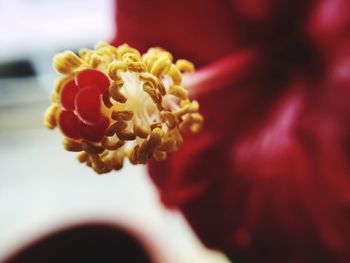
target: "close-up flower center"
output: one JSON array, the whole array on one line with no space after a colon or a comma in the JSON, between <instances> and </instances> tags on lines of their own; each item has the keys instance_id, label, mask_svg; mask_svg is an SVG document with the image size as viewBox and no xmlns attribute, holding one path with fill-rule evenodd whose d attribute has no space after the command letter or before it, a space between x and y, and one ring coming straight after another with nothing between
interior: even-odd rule
<instances>
[{"instance_id":1,"label":"close-up flower center","mask_svg":"<svg viewBox=\"0 0 350 263\"><path fill-rule=\"evenodd\" d=\"M198 112L199 106L196 101L191 101L186 90L181 86L182 78L182 73L190 73L194 71L194 66L188 61L183 59L177 60L175 65L171 54L159 48L151 48L142 56L137 50L125 45L116 48L104 43L99 43L94 50L79 50L80 57L72 52L67 51L57 55L54 60L54 68L64 76L57 81L52 97L52 104L45 115L45 125L53 129L57 124L65 136L64 144L65 150L80 152L78 160L90 166L98 173L104 173L122 168L125 156L133 164L145 164L148 160L153 159L160 161L166 159L169 152L176 151L182 143L182 132L190 131L196 132L200 129L203 118Z\"/></svg>"}]
</instances>

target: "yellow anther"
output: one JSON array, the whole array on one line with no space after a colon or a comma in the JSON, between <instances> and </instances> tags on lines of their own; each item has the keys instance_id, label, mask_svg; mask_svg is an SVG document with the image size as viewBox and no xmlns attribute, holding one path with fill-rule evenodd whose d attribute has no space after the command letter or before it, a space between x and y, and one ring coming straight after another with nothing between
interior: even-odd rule
<instances>
[{"instance_id":1,"label":"yellow anther","mask_svg":"<svg viewBox=\"0 0 350 263\"><path fill-rule=\"evenodd\" d=\"M139 145L135 145L135 147L130 151L128 155L128 160L129 158L130 163L135 165L138 164L138 160L137 157L138 151L140 147Z\"/></svg>"},{"instance_id":2,"label":"yellow anther","mask_svg":"<svg viewBox=\"0 0 350 263\"><path fill-rule=\"evenodd\" d=\"M57 103L55 104L59 103L59 95L54 89L51 93L50 97L50 101L53 103Z\"/></svg>"},{"instance_id":3,"label":"yellow anther","mask_svg":"<svg viewBox=\"0 0 350 263\"><path fill-rule=\"evenodd\" d=\"M170 60L171 62L173 61L173 57L171 53L161 48L158 48L159 52L159 54L163 56L167 56Z\"/></svg>"},{"instance_id":4,"label":"yellow anther","mask_svg":"<svg viewBox=\"0 0 350 263\"><path fill-rule=\"evenodd\" d=\"M143 81L148 85L155 89L156 89L164 96L166 93L166 89L164 85L160 79L153 75L149 73L143 73L139 76L142 81Z\"/></svg>"},{"instance_id":5,"label":"yellow anther","mask_svg":"<svg viewBox=\"0 0 350 263\"><path fill-rule=\"evenodd\" d=\"M182 81L182 77L181 73L176 66L172 64L168 73L171 78L173 82L173 84L178 85L180 85Z\"/></svg>"},{"instance_id":6,"label":"yellow anther","mask_svg":"<svg viewBox=\"0 0 350 263\"><path fill-rule=\"evenodd\" d=\"M155 89L151 86L146 83L143 86L143 90L149 95L154 103L158 106L162 108L161 104L162 102L162 96L159 91Z\"/></svg>"},{"instance_id":7,"label":"yellow anther","mask_svg":"<svg viewBox=\"0 0 350 263\"><path fill-rule=\"evenodd\" d=\"M100 55L96 53L94 54L92 54L90 60L90 64L92 68L96 68L100 66L101 65L103 61L103 57Z\"/></svg>"},{"instance_id":8,"label":"yellow anther","mask_svg":"<svg viewBox=\"0 0 350 263\"><path fill-rule=\"evenodd\" d=\"M190 99L186 99L188 100L183 100L180 102L180 106L182 107L186 107L187 106L191 103Z\"/></svg>"},{"instance_id":9,"label":"yellow anther","mask_svg":"<svg viewBox=\"0 0 350 263\"><path fill-rule=\"evenodd\" d=\"M164 138L164 140L170 139L168 140L174 140L176 142L176 146L177 148L183 143L183 139L179 130L180 129L174 129L170 131L169 131Z\"/></svg>"},{"instance_id":10,"label":"yellow anther","mask_svg":"<svg viewBox=\"0 0 350 263\"><path fill-rule=\"evenodd\" d=\"M117 140L112 140L107 137L104 137L101 143L102 147L110 151L114 151L121 147L125 144L125 141Z\"/></svg>"},{"instance_id":11,"label":"yellow anther","mask_svg":"<svg viewBox=\"0 0 350 263\"><path fill-rule=\"evenodd\" d=\"M64 52L59 54L54 57L54 62L53 64L56 71L62 74L67 74L71 73L76 69L83 64L83 62L81 58L71 51L66 51Z\"/></svg>"},{"instance_id":12,"label":"yellow anther","mask_svg":"<svg viewBox=\"0 0 350 263\"><path fill-rule=\"evenodd\" d=\"M154 52L159 54L159 56L162 55L162 56L164 55L168 57L172 62L173 58L173 57L171 53L160 47L155 47L157 48L151 48L149 49L151 53Z\"/></svg>"},{"instance_id":13,"label":"yellow anther","mask_svg":"<svg viewBox=\"0 0 350 263\"><path fill-rule=\"evenodd\" d=\"M160 77L166 73L170 68L172 64L170 59L166 56L162 56L156 60L153 65L151 69L151 74L156 75L154 76Z\"/></svg>"},{"instance_id":14,"label":"yellow anther","mask_svg":"<svg viewBox=\"0 0 350 263\"><path fill-rule=\"evenodd\" d=\"M155 122L150 125L151 130L153 130L157 128L160 128L161 130L162 126L162 122L160 121L156 122Z\"/></svg>"},{"instance_id":15,"label":"yellow anther","mask_svg":"<svg viewBox=\"0 0 350 263\"><path fill-rule=\"evenodd\" d=\"M95 45L95 50L99 51L99 50L104 48L107 47L114 47L112 46L106 42L102 41L101 41L99 42Z\"/></svg>"},{"instance_id":16,"label":"yellow anther","mask_svg":"<svg viewBox=\"0 0 350 263\"><path fill-rule=\"evenodd\" d=\"M142 81L150 83L148 84L154 87L157 87L158 85L158 78L155 76L147 72L143 72L145 73L141 73L139 76Z\"/></svg>"},{"instance_id":17,"label":"yellow anther","mask_svg":"<svg viewBox=\"0 0 350 263\"><path fill-rule=\"evenodd\" d=\"M162 48L158 47L153 47L155 48L151 48L143 55L155 56L153 57L167 56L172 62L173 58L173 57L171 53L167 51Z\"/></svg>"},{"instance_id":18,"label":"yellow anther","mask_svg":"<svg viewBox=\"0 0 350 263\"><path fill-rule=\"evenodd\" d=\"M166 57L172 62L173 57L172 56L169 52L162 50L164 49L158 48L150 48L142 57L142 61L144 62L146 66L148 71L152 71L151 70L155 62L161 57Z\"/></svg>"},{"instance_id":19,"label":"yellow anther","mask_svg":"<svg viewBox=\"0 0 350 263\"><path fill-rule=\"evenodd\" d=\"M151 133L149 139L144 141L140 146L140 147L137 152L137 159L138 163L145 163L152 157L155 150L160 144L161 142L161 138L163 134L162 130L158 128L155 128Z\"/></svg>"},{"instance_id":20,"label":"yellow anther","mask_svg":"<svg viewBox=\"0 0 350 263\"><path fill-rule=\"evenodd\" d=\"M179 121L175 114L174 114L171 112L167 111L163 111L162 114L162 118L166 123L169 129L173 129L176 128L179 123Z\"/></svg>"},{"instance_id":21,"label":"yellow anther","mask_svg":"<svg viewBox=\"0 0 350 263\"><path fill-rule=\"evenodd\" d=\"M147 138L147 137L150 133L150 128L146 127L143 127L137 124L134 124L133 129L134 134L139 137L145 139L143 138Z\"/></svg>"},{"instance_id":22,"label":"yellow anther","mask_svg":"<svg viewBox=\"0 0 350 263\"><path fill-rule=\"evenodd\" d=\"M106 157L109 153L109 151L103 151L100 155L100 156L102 159L106 158ZM105 139L104 137L103 139ZM102 144L102 143L101 142L101 144Z\"/></svg>"},{"instance_id":23,"label":"yellow anther","mask_svg":"<svg viewBox=\"0 0 350 263\"><path fill-rule=\"evenodd\" d=\"M180 119L181 117L189 112L188 108L190 107L186 106L184 107L179 109L173 112L173 113L176 117Z\"/></svg>"},{"instance_id":24,"label":"yellow anther","mask_svg":"<svg viewBox=\"0 0 350 263\"><path fill-rule=\"evenodd\" d=\"M102 161L101 157L97 154L91 154L89 155L90 159L91 163L92 163L92 167L96 172L100 174L101 173L106 169L105 163Z\"/></svg>"},{"instance_id":25,"label":"yellow anther","mask_svg":"<svg viewBox=\"0 0 350 263\"><path fill-rule=\"evenodd\" d=\"M197 100L196 102L195 100L191 102L188 107L189 112L194 113L198 112L199 108L199 104Z\"/></svg>"},{"instance_id":26,"label":"yellow anther","mask_svg":"<svg viewBox=\"0 0 350 263\"><path fill-rule=\"evenodd\" d=\"M115 61L110 64L109 65L107 70L109 77L113 80L120 80L120 78L118 74L120 72L125 72L127 69L127 64L123 61Z\"/></svg>"},{"instance_id":27,"label":"yellow anther","mask_svg":"<svg viewBox=\"0 0 350 263\"><path fill-rule=\"evenodd\" d=\"M204 121L203 116L198 113L193 113L192 112L191 117L196 123L202 123Z\"/></svg>"},{"instance_id":28,"label":"yellow anther","mask_svg":"<svg viewBox=\"0 0 350 263\"><path fill-rule=\"evenodd\" d=\"M116 133L117 137L121 140L127 141L131 141L136 139L136 136L133 132L125 130L118 131L117 129Z\"/></svg>"},{"instance_id":29,"label":"yellow anther","mask_svg":"<svg viewBox=\"0 0 350 263\"><path fill-rule=\"evenodd\" d=\"M145 164L153 155L155 148L150 142L149 140L145 140L140 146L136 154L136 159L137 163L141 164Z\"/></svg>"},{"instance_id":30,"label":"yellow anther","mask_svg":"<svg viewBox=\"0 0 350 263\"><path fill-rule=\"evenodd\" d=\"M88 161L90 161L89 158L89 154L85 152L82 152L77 155L77 160L82 163L84 163Z\"/></svg>"},{"instance_id":31,"label":"yellow anther","mask_svg":"<svg viewBox=\"0 0 350 263\"><path fill-rule=\"evenodd\" d=\"M146 66L147 71L150 71L152 68L154 63L158 58L158 56L147 53L142 56L142 61Z\"/></svg>"},{"instance_id":32,"label":"yellow anther","mask_svg":"<svg viewBox=\"0 0 350 263\"><path fill-rule=\"evenodd\" d=\"M202 128L202 123L194 123L191 127L191 132L196 133L198 133Z\"/></svg>"},{"instance_id":33,"label":"yellow anther","mask_svg":"<svg viewBox=\"0 0 350 263\"><path fill-rule=\"evenodd\" d=\"M113 52L108 47L104 47L97 51L97 54L101 57L103 58L103 63L111 63L115 58L115 56Z\"/></svg>"},{"instance_id":34,"label":"yellow anther","mask_svg":"<svg viewBox=\"0 0 350 263\"><path fill-rule=\"evenodd\" d=\"M187 60L183 59L180 59L176 61L176 66L180 71L181 72L191 73L194 72L195 68L193 64Z\"/></svg>"},{"instance_id":35,"label":"yellow anther","mask_svg":"<svg viewBox=\"0 0 350 263\"><path fill-rule=\"evenodd\" d=\"M199 108L199 105L197 101L193 101L189 103L182 108L178 110L173 112L178 118L182 117L184 114L189 113L194 113L198 112Z\"/></svg>"},{"instance_id":36,"label":"yellow anther","mask_svg":"<svg viewBox=\"0 0 350 263\"><path fill-rule=\"evenodd\" d=\"M95 46L95 50L96 50L98 54L102 56L110 62L119 57L118 54L118 52L116 48L104 42L100 42Z\"/></svg>"},{"instance_id":37,"label":"yellow anther","mask_svg":"<svg viewBox=\"0 0 350 263\"><path fill-rule=\"evenodd\" d=\"M89 153L96 154L102 153L104 151L103 147L99 146L96 146L91 143L85 141L83 142L82 143L82 150L83 150Z\"/></svg>"},{"instance_id":38,"label":"yellow anther","mask_svg":"<svg viewBox=\"0 0 350 263\"><path fill-rule=\"evenodd\" d=\"M154 143L157 142L157 146L161 143L161 139L164 134L164 131L160 128L156 128L154 129L153 129L150 135L150 140L154 142Z\"/></svg>"},{"instance_id":39,"label":"yellow anther","mask_svg":"<svg viewBox=\"0 0 350 263\"><path fill-rule=\"evenodd\" d=\"M177 142L175 140L171 139L165 139L157 149L158 150L166 152L171 152L176 150L177 148Z\"/></svg>"},{"instance_id":40,"label":"yellow anther","mask_svg":"<svg viewBox=\"0 0 350 263\"><path fill-rule=\"evenodd\" d=\"M133 117L133 112L129 110L123 110L121 111L113 111L111 115L111 118L115 120L121 120L128 121L132 119Z\"/></svg>"},{"instance_id":41,"label":"yellow anther","mask_svg":"<svg viewBox=\"0 0 350 263\"><path fill-rule=\"evenodd\" d=\"M197 133L201 130L203 123L203 119L202 115L201 115L197 113L193 113L192 115L191 113L191 116L193 123L190 128L191 132L196 133Z\"/></svg>"},{"instance_id":42,"label":"yellow anther","mask_svg":"<svg viewBox=\"0 0 350 263\"><path fill-rule=\"evenodd\" d=\"M99 170L101 171L97 174L102 174L111 172L114 168L112 163L110 159L105 159L107 160L102 160L104 164L104 166L102 170Z\"/></svg>"},{"instance_id":43,"label":"yellow anther","mask_svg":"<svg viewBox=\"0 0 350 263\"><path fill-rule=\"evenodd\" d=\"M184 100L188 99L188 91L181 87L182 86L176 85L171 85L168 90L169 94L173 95L180 98L180 99Z\"/></svg>"},{"instance_id":44,"label":"yellow anther","mask_svg":"<svg viewBox=\"0 0 350 263\"><path fill-rule=\"evenodd\" d=\"M106 136L110 137L114 135L117 129L117 128L120 124L120 121L119 123L117 122L108 127L104 134ZM124 130L127 126L127 123L125 127Z\"/></svg>"},{"instance_id":45,"label":"yellow anther","mask_svg":"<svg viewBox=\"0 0 350 263\"><path fill-rule=\"evenodd\" d=\"M90 64L90 60L93 53L94 55L94 51L89 49L80 49L79 51L79 55L82 60L88 64Z\"/></svg>"},{"instance_id":46,"label":"yellow anther","mask_svg":"<svg viewBox=\"0 0 350 263\"><path fill-rule=\"evenodd\" d=\"M81 49L80 51L79 49L79 54L85 65L84 68L87 67L96 68L104 62L104 55L99 52L95 52L94 50L86 49Z\"/></svg>"},{"instance_id":47,"label":"yellow anther","mask_svg":"<svg viewBox=\"0 0 350 263\"><path fill-rule=\"evenodd\" d=\"M105 107L110 108L113 106L112 101L111 103L109 91L105 91L102 96L102 100L104 104Z\"/></svg>"},{"instance_id":48,"label":"yellow anther","mask_svg":"<svg viewBox=\"0 0 350 263\"><path fill-rule=\"evenodd\" d=\"M155 150L154 155L153 153L153 158L157 161L161 161L166 160L167 156L167 153L163 151Z\"/></svg>"},{"instance_id":49,"label":"yellow anther","mask_svg":"<svg viewBox=\"0 0 350 263\"><path fill-rule=\"evenodd\" d=\"M115 170L121 170L119 169L123 168L124 155L123 157L117 155L113 155L110 160L111 162L112 168Z\"/></svg>"},{"instance_id":50,"label":"yellow anther","mask_svg":"<svg viewBox=\"0 0 350 263\"><path fill-rule=\"evenodd\" d=\"M158 91L162 94L160 95L164 95L162 96L166 95L166 89L162 81L158 81L158 87L157 85L158 89Z\"/></svg>"},{"instance_id":51,"label":"yellow anther","mask_svg":"<svg viewBox=\"0 0 350 263\"><path fill-rule=\"evenodd\" d=\"M79 152L83 150L82 144L79 142L77 142L71 139L67 138L66 137L63 141L63 143L65 150L75 152Z\"/></svg>"},{"instance_id":52,"label":"yellow anther","mask_svg":"<svg viewBox=\"0 0 350 263\"><path fill-rule=\"evenodd\" d=\"M57 115L59 108L58 110L58 105L55 103L54 103L46 110L44 118L44 124L47 128L52 129L54 129L57 125Z\"/></svg>"},{"instance_id":53,"label":"yellow anther","mask_svg":"<svg viewBox=\"0 0 350 263\"><path fill-rule=\"evenodd\" d=\"M140 62L128 62L127 65L128 70L136 72L144 72L146 69L146 67L144 63Z\"/></svg>"},{"instance_id":54,"label":"yellow anther","mask_svg":"<svg viewBox=\"0 0 350 263\"><path fill-rule=\"evenodd\" d=\"M126 129L128 125L128 122L123 120L117 120L119 121L115 122L115 126L116 124L115 129L117 131L122 131Z\"/></svg>"},{"instance_id":55,"label":"yellow anther","mask_svg":"<svg viewBox=\"0 0 350 263\"><path fill-rule=\"evenodd\" d=\"M124 44L122 45L117 48L118 50L119 55L119 59L122 59L123 57L126 53L130 53L136 55L138 58L139 61L141 58L141 54L138 52L139 51L135 49L128 46L127 44Z\"/></svg>"},{"instance_id":56,"label":"yellow anther","mask_svg":"<svg viewBox=\"0 0 350 263\"><path fill-rule=\"evenodd\" d=\"M53 91L57 93L58 95L61 91L61 90L66 83L73 78L72 77L71 75L70 75L66 75L68 76L60 77L55 81L55 82Z\"/></svg>"},{"instance_id":57,"label":"yellow anther","mask_svg":"<svg viewBox=\"0 0 350 263\"><path fill-rule=\"evenodd\" d=\"M183 120L179 127L181 130L181 131L185 132L189 130L190 130L194 133L197 133L201 128L203 120L203 118L200 114L196 113L188 113L190 114L186 114L183 118Z\"/></svg>"},{"instance_id":58,"label":"yellow anther","mask_svg":"<svg viewBox=\"0 0 350 263\"><path fill-rule=\"evenodd\" d=\"M127 122L122 120L118 120L118 121L114 123L105 131L105 135L109 137L113 136L118 130L119 132L125 130L127 128L128 124Z\"/></svg>"},{"instance_id":59,"label":"yellow anther","mask_svg":"<svg viewBox=\"0 0 350 263\"><path fill-rule=\"evenodd\" d=\"M188 113L187 116L185 116L183 121L180 123L179 127L182 132L187 132L189 129L190 131L190 129L193 124L192 120L189 115Z\"/></svg>"},{"instance_id":60,"label":"yellow anther","mask_svg":"<svg viewBox=\"0 0 350 263\"><path fill-rule=\"evenodd\" d=\"M122 60L126 62L127 63L136 62L140 62L140 55L138 54L128 52L126 53L122 56Z\"/></svg>"},{"instance_id":61,"label":"yellow anther","mask_svg":"<svg viewBox=\"0 0 350 263\"><path fill-rule=\"evenodd\" d=\"M117 80L119 81L113 81L110 85L108 90L111 97L116 101L121 103L125 103L127 100L127 98L122 94L120 90L124 84L125 83L121 80Z\"/></svg>"}]
</instances>

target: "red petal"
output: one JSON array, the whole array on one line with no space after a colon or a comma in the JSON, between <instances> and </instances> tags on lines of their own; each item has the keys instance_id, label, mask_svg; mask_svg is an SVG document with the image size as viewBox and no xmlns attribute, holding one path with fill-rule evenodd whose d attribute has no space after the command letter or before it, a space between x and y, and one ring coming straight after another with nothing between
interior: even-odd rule
<instances>
[{"instance_id":1,"label":"red petal","mask_svg":"<svg viewBox=\"0 0 350 263\"><path fill-rule=\"evenodd\" d=\"M108 89L110 82L107 76L101 72L96 70L91 69L87 69L80 72L76 75L76 79L75 79L77 84L80 89L84 88L88 88L88 87L97 89L98 90L102 93L106 91Z\"/></svg>"},{"instance_id":2,"label":"red petal","mask_svg":"<svg viewBox=\"0 0 350 263\"><path fill-rule=\"evenodd\" d=\"M243 34L249 33L246 27L234 22L240 19L232 11L229 0L221 1L196 0L188 1L166 1L160 0L149 2L150 1L141 2L137 0L119 0L116 5L116 26L118 29L118 33L113 41L114 45L126 43L139 50L145 51L154 43L172 52L175 57L183 57L190 60L198 67L204 65L228 54L238 47L244 39ZM159 18L148 14L154 10L166 15L167 23L159 23Z\"/></svg>"},{"instance_id":3,"label":"red petal","mask_svg":"<svg viewBox=\"0 0 350 263\"><path fill-rule=\"evenodd\" d=\"M333 41L335 36L344 36L348 35L348 29L350 25L350 6L348 0L316 0L314 7L311 11L306 27L310 35L315 38L315 40L328 42Z\"/></svg>"},{"instance_id":4,"label":"red petal","mask_svg":"<svg viewBox=\"0 0 350 263\"><path fill-rule=\"evenodd\" d=\"M69 111L63 110L60 114L59 116L58 123L61 130L63 134L70 138L75 139L81 138L80 137L80 125L81 121L78 118L74 113L73 111Z\"/></svg>"},{"instance_id":5,"label":"red petal","mask_svg":"<svg viewBox=\"0 0 350 263\"><path fill-rule=\"evenodd\" d=\"M101 102L101 96L98 90L94 88L85 88L87 89L80 90L76 97L75 102L75 106L79 117L84 121L91 124L96 122L100 120L101 116L101 110L100 112Z\"/></svg>"},{"instance_id":6,"label":"red petal","mask_svg":"<svg viewBox=\"0 0 350 263\"><path fill-rule=\"evenodd\" d=\"M102 118L99 122L98 122L94 124L90 125L89 124L81 123L81 134L83 138L87 140L96 142L97 141L101 141L104 135L105 130L107 129L109 125L109 121L107 118L103 117Z\"/></svg>"},{"instance_id":7,"label":"red petal","mask_svg":"<svg viewBox=\"0 0 350 263\"><path fill-rule=\"evenodd\" d=\"M78 92L78 88L75 83L74 80L70 80L72 81L67 82L63 88L62 89L60 96L60 101L63 108L70 110L74 110L75 106L75 98Z\"/></svg>"}]
</instances>

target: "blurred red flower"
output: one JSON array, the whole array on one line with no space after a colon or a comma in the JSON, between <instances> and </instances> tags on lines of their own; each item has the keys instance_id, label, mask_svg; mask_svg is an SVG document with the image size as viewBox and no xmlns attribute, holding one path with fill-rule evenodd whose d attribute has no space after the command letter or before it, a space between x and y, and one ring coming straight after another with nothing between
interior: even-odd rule
<instances>
[{"instance_id":1,"label":"blurred red flower","mask_svg":"<svg viewBox=\"0 0 350 263\"><path fill-rule=\"evenodd\" d=\"M119 0L117 5L117 35L114 41L116 45L125 42L143 51L152 46L164 47L178 57L183 57L193 61L200 70L188 79L188 87L201 104L201 112L205 118L205 127L199 135L187 135L181 148L164 162L154 162L149 165L150 176L159 190L164 205L181 209L197 234L207 246L221 249L232 258L248 262L350 262L350 185L349 156L350 136L350 2L346 0L253 0L212 1L208 0L151 1Z\"/></svg>"}]
</instances>

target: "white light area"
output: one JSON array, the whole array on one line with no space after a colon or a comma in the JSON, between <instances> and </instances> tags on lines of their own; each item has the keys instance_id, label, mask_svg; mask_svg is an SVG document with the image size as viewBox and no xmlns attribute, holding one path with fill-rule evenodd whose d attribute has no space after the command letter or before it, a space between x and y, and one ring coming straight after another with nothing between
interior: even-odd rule
<instances>
[{"instance_id":1,"label":"white light area","mask_svg":"<svg viewBox=\"0 0 350 263\"><path fill-rule=\"evenodd\" d=\"M4 61L23 57L42 50L57 50L85 46L88 44L92 45L99 41L110 41L115 32L114 19L114 0L52 0L48 1L40 0L0 0L0 60Z\"/></svg>"},{"instance_id":2,"label":"white light area","mask_svg":"<svg viewBox=\"0 0 350 263\"><path fill-rule=\"evenodd\" d=\"M95 174L90 168L78 163L75 159L76 153L69 153L65 151L60 143L62 136L58 131L53 132L43 129L21 130L9 132L0 132L0 165L1 169L0 182L0 263L4 257L23 245L48 233L66 226L97 220L119 223L125 224L141 233L148 241L150 246L156 247L163 259L158 263L228 263L227 259L220 254L205 249L200 243L182 217L178 212L166 210L160 203L157 193L146 172L145 167L141 165L137 166L127 165L120 171L101 176Z\"/></svg>"}]
</instances>

